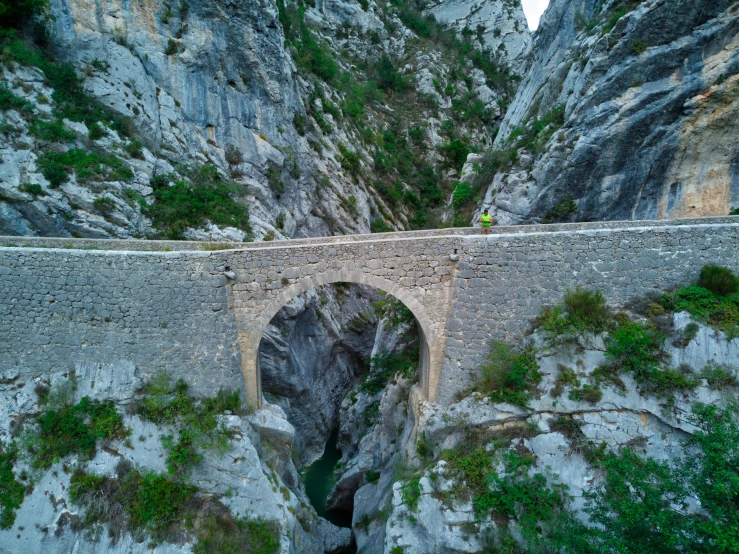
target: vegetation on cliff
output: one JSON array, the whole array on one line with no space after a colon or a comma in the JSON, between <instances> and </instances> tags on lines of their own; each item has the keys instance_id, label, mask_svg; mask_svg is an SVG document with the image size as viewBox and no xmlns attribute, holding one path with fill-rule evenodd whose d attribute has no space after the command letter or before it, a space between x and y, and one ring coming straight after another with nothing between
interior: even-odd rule
<instances>
[{"instance_id":1,"label":"vegetation on cliff","mask_svg":"<svg viewBox=\"0 0 739 554\"><path fill-rule=\"evenodd\" d=\"M15 110L26 120L29 135L43 148L35 164L52 189L58 189L73 179L76 184L87 188L96 195L91 207L106 219L122 207L109 194L113 182L125 183L122 196L128 206L150 217L159 235L172 239L182 239L187 228L203 228L208 222L225 227L234 227L248 234L250 230L247 206L235 200L239 192L236 185L218 172L213 164L196 164L190 167L182 166L178 174L156 175L151 180L153 195L147 199L132 186L135 176L135 160L146 160L143 146L131 120L99 102L86 91L83 85L84 77L107 73L108 69L102 61L94 60L82 71L71 64L55 60L45 42L45 1L27 0L22 10L14 6L9 9L10 18L24 33L15 28L0 29L0 61L9 67L16 63L22 66L38 68L53 91L50 98L40 95L34 101L39 104L50 104L52 111L41 110L34 103L20 97L5 83L0 83L0 110ZM32 200L47 193L39 183L22 183L20 190L33 193ZM2 125L0 132L12 138L20 131L10 125ZM88 134L81 133L70 123L84 124ZM72 213L65 212L61 215L67 220L74 219Z\"/></svg>"},{"instance_id":2,"label":"vegetation on cliff","mask_svg":"<svg viewBox=\"0 0 739 554\"><path fill-rule=\"evenodd\" d=\"M203 459L203 449L227 450L229 436L219 423L218 416L225 413L240 414L242 410L239 393L222 391L212 398L197 399L187 394L187 387L183 382L174 383L164 374L159 374L139 392L130 410L145 419L175 430L178 436L163 434L160 438L168 454L166 473L158 473L134 466L122 456L112 476L97 475L86 469L85 462L93 458L101 446L107 448L121 442L129 448L133 448L127 438L130 434L112 400L90 400L87 396L74 404L75 376L50 388L40 383L35 389L42 409L37 415L24 421L17 431L20 439L14 444L0 446L0 529L8 529L14 524L16 512L40 475L57 462L64 461L64 471L71 474L69 500L84 509L78 519L76 515L73 527L77 531L85 529L93 539L106 529L114 544L127 532L139 540L149 539L151 543L172 542L180 544L195 539L195 553L229 554L246 550L261 554L273 554L279 550L279 526L273 522L233 516L225 504L189 483L188 471ZM24 470L18 477L16 467L20 458L31 471Z\"/></svg>"},{"instance_id":3,"label":"vegetation on cliff","mask_svg":"<svg viewBox=\"0 0 739 554\"><path fill-rule=\"evenodd\" d=\"M278 552L279 546L277 524L259 519L234 518L223 503L198 493L197 487L177 480L166 474L144 473L123 462L118 464L115 477L100 477L78 469L72 474L70 494L72 502L85 508L83 525L92 528L105 524L110 534L116 539L129 532L138 537L149 537L153 545L163 542L184 542L189 534L195 536L195 553L231 554L237 552L248 552L258 554L272 554Z\"/></svg>"},{"instance_id":4,"label":"vegetation on cliff","mask_svg":"<svg viewBox=\"0 0 739 554\"><path fill-rule=\"evenodd\" d=\"M495 53L483 48L481 34L473 32L458 34L438 23L432 15L422 13L423 5L414 1L378 2L379 15L385 25L384 34L396 40L401 36L398 21L415 34L402 49L391 52L368 50L368 56L360 57L337 40L330 46L304 17L308 5L301 1L281 0L278 4L281 23L296 63L305 73L313 76L313 91L307 105L308 121L301 114L294 122L299 133L315 135L309 142L321 153L320 137L338 131L323 115L330 114L333 121L358 139L359 143L352 150L340 144L343 167L355 178L371 185L382 201L373 217L373 229L379 232L389 230L388 223L414 229L439 227L443 199L454 190L455 181L444 176L447 171L460 172L468 153L491 140L490 130L495 124L495 115L473 91L473 71L481 72L487 85L498 94L503 106L511 95L517 78ZM451 70L448 76L439 73L434 79L435 94L418 92L412 78L399 69L417 58L419 52L428 52L440 57ZM429 117L443 120L440 130L441 144L431 147ZM368 160L359 155L361 149L371 154L374 174L370 176ZM451 106L441 111L437 97L450 97ZM337 38L344 38L355 31L348 23ZM381 38L376 30L368 36L373 44L380 44Z\"/></svg>"},{"instance_id":5,"label":"vegetation on cliff","mask_svg":"<svg viewBox=\"0 0 739 554\"><path fill-rule=\"evenodd\" d=\"M437 432L438 445L427 432L420 432L416 448L418 468L401 474L400 496L412 519L418 518L421 495L430 485L433 497L451 509L469 500L476 518L465 532L480 533L484 552L527 553L559 552L575 554L665 552L735 552L739 546L739 405L725 393L714 405L693 401L687 420L695 430L682 443L681 454L668 462L644 456L639 439L616 445L588 438L582 426L592 423L586 416L573 417L572 406L557 416L560 395L569 390L569 400L599 406L603 393L601 387L614 386L616 395L625 393L629 375L643 396L658 400L665 411L674 409L676 396L706 385L715 391L727 391L739 385L733 370L713 364L705 368L670 367L666 342L684 349L701 329L693 322L680 332L671 328L672 310L684 309L719 331L732 316L731 306L737 287L736 277L729 269L708 265L695 283L672 292L629 302L632 315L612 311L602 293L578 288L567 292L561 304L544 308L536 321L537 337L527 339L522 349L494 342L489 359L482 365L476 389L495 403L507 402L527 410L529 402L546 394L542 381L550 388L553 415L542 429L539 416L495 427L465 424L464 419L476 402L441 414L445 425L458 424L458 436L449 449L448 426ZM595 473L594 486L584 488L584 506L577 507L588 517L584 520L575 512L568 487L550 470L545 472L525 440L545 432L563 434L574 455L582 456ZM544 380L538 363L549 356L584 353L584 340L597 341L603 338L605 360L599 368L586 372L580 361L576 370L559 363L553 376L551 360ZM674 298L711 298L706 304L678 304ZM722 319L708 316L721 307Z\"/></svg>"}]
</instances>

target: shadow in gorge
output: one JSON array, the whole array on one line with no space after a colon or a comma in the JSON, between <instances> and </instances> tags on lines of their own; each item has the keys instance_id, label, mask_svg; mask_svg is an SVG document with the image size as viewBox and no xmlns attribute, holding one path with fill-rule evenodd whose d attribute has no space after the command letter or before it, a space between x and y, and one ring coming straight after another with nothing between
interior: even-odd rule
<instances>
[{"instance_id":1,"label":"shadow in gorge","mask_svg":"<svg viewBox=\"0 0 739 554\"><path fill-rule=\"evenodd\" d=\"M402 303L374 288L356 284L335 283L307 291L295 298L273 318L260 344L262 390L266 401L281 406L296 430L293 459L302 472L305 491L317 514L338 526L351 527L354 493L366 481L365 474L381 471L388 457L380 455L374 461L361 453L360 442L366 437L372 437L383 418L381 403L386 386L402 380L407 391L415 378L418 364L418 333L415 318ZM392 448L395 441L382 439Z\"/></svg>"}]
</instances>

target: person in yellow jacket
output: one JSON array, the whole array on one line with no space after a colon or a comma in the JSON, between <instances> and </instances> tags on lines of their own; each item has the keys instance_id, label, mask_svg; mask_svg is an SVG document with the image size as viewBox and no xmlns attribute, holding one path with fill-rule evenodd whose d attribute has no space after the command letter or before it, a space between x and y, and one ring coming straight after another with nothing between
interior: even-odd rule
<instances>
[{"instance_id":1,"label":"person in yellow jacket","mask_svg":"<svg viewBox=\"0 0 739 554\"><path fill-rule=\"evenodd\" d=\"M488 213L488 209L484 209L484 210L479 220L481 224L481 234L486 235L491 233L491 226L495 223L492 215Z\"/></svg>"}]
</instances>

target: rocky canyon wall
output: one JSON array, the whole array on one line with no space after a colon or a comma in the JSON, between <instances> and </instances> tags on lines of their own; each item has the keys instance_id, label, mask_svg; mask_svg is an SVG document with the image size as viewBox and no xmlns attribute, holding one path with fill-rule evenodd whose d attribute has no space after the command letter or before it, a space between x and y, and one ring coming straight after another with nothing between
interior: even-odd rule
<instances>
[{"instance_id":1,"label":"rocky canyon wall","mask_svg":"<svg viewBox=\"0 0 739 554\"><path fill-rule=\"evenodd\" d=\"M739 18L736 5L726 1L708 2L661 0L638 2L553 1L545 13L532 50L532 64L502 122L494 147L519 152L514 162L486 182L483 205L492 207L502 224L530 221L654 219L727 214L739 205L737 166L739 151L737 140L739 48L737 42Z\"/></svg>"}]
</instances>

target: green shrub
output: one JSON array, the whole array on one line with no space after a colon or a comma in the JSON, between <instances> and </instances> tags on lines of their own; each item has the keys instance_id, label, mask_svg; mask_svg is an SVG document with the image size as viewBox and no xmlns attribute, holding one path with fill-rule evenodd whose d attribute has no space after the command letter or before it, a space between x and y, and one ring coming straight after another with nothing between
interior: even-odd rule
<instances>
[{"instance_id":1,"label":"green shrub","mask_svg":"<svg viewBox=\"0 0 739 554\"><path fill-rule=\"evenodd\" d=\"M97 401L92 401L85 397L77 404L76 408L88 416L86 423L92 434L98 438L108 438L120 440L125 439L131 432L123 424L122 416L117 411L114 404L111 400Z\"/></svg>"},{"instance_id":2,"label":"green shrub","mask_svg":"<svg viewBox=\"0 0 739 554\"><path fill-rule=\"evenodd\" d=\"M359 385L359 390L373 396L383 390L392 377L399 374L406 378L411 378L415 375L418 365L418 358L419 354L418 345L411 345L399 352L391 351L382 351L373 356L371 363L371 371L365 374L363 382Z\"/></svg>"},{"instance_id":3,"label":"green shrub","mask_svg":"<svg viewBox=\"0 0 739 554\"><path fill-rule=\"evenodd\" d=\"M524 148L533 153L541 153L551 137L565 123L565 111L563 106L555 106L541 118L537 119L526 127L518 127L511 132L506 141L509 146L508 154L514 162L516 153L519 148ZM568 197L548 211L543 218L543 223L551 223L566 220L576 209L576 205L571 197Z\"/></svg>"},{"instance_id":4,"label":"green shrub","mask_svg":"<svg viewBox=\"0 0 739 554\"><path fill-rule=\"evenodd\" d=\"M383 233L392 232L392 230L385 222L382 218L376 218L371 221L370 228L371 233Z\"/></svg>"},{"instance_id":5,"label":"green shrub","mask_svg":"<svg viewBox=\"0 0 739 554\"><path fill-rule=\"evenodd\" d=\"M415 448L416 454L421 461L425 463L430 461L433 459L434 451L434 446L432 441L426 433L425 431L421 431L416 442L416 446Z\"/></svg>"},{"instance_id":6,"label":"green shrub","mask_svg":"<svg viewBox=\"0 0 739 554\"><path fill-rule=\"evenodd\" d=\"M629 10L622 8L611 15L607 21L603 28L603 34L607 34L614 28L616 24L623 16L627 14Z\"/></svg>"},{"instance_id":7,"label":"green shrub","mask_svg":"<svg viewBox=\"0 0 739 554\"><path fill-rule=\"evenodd\" d=\"M403 483L401 487L401 498L403 502L408 508L409 511L414 512L417 510L421 492L420 489L420 477L416 476Z\"/></svg>"},{"instance_id":8,"label":"green shrub","mask_svg":"<svg viewBox=\"0 0 739 554\"><path fill-rule=\"evenodd\" d=\"M398 92L403 92L408 88L408 84L401 74L398 72L389 56L385 53L383 53L376 64L375 69L377 76L377 86L382 90L388 90Z\"/></svg>"},{"instance_id":9,"label":"green shrub","mask_svg":"<svg viewBox=\"0 0 739 554\"><path fill-rule=\"evenodd\" d=\"M358 175L361 169L359 153L350 151L346 146L339 142L338 147L341 154L339 161L340 161L342 168L346 169L351 175Z\"/></svg>"},{"instance_id":10,"label":"green shrub","mask_svg":"<svg viewBox=\"0 0 739 554\"><path fill-rule=\"evenodd\" d=\"M285 184L281 177L282 169L275 166L271 165L267 168L266 174L268 185L277 198L279 199L281 195L285 192Z\"/></svg>"},{"instance_id":11,"label":"green shrub","mask_svg":"<svg viewBox=\"0 0 739 554\"><path fill-rule=\"evenodd\" d=\"M614 548L622 552L679 552L677 545L684 542L689 531L688 516L680 510L684 497L680 481L667 465L650 459L641 459L632 449L624 448L617 454L607 454L603 462L605 480L590 497L590 503L586 509L593 522L603 526L591 536L605 552ZM670 544L673 548L665 549Z\"/></svg>"},{"instance_id":12,"label":"green shrub","mask_svg":"<svg viewBox=\"0 0 739 554\"><path fill-rule=\"evenodd\" d=\"M252 554L276 554L279 550L279 527L277 523L256 519L234 519L229 516L210 514L198 519L196 530L198 541L194 549L195 554L236 554L242 552Z\"/></svg>"},{"instance_id":13,"label":"green shrub","mask_svg":"<svg viewBox=\"0 0 739 554\"><path fill-rule=\"evenodd\" d=\"M176 482L163 475L158 475L153 473L141 474L137 471L132 471L121 481L121 491L126 512L131 518L131 527L135 530L147 530L152 532L155 537L161 537L168 526L176 524L180 525L187 502L191 499L195 492L195 488L182 483Z\"/></svg>"},{"instance_id":14,"label":"green shrub","mask_svg":"<svg viewBox=\"0 0 739 554\"><path fill-rule=\"evenodd\" d=\"M562 364L558 364L558 374L555 380L555 385L551 391L551 397L559 397L567 386L572 387L579 387L580 383L573 369Z\"/></svg>"},{"instance_id":15,"label":"green shrub","mask_svg":"<svg viewBox=\"0 0 739 554\"><path fill-rule=\"evenodd\" d=\"M693 340L697 335L700 329L700 326L694 322L692 322L685 326L684 333L685 341L689 342Z\"/></svg>"},{"instance_id":16,"label":"green shrub","mask_svg":"<svg viewBox=\"0 0 739 554\"><path fill-rule=\"evenodd\" d=\"M306 119L304 115L300 113L295 113L293 117L293 125L297 133L301 136L305 136L306 132Z\"/></svg>"},{"instance_id":17,"label":"green shrub","mask_svg":"<svg viewBox=\"0 0 739 554\"><path fill-rule=\"evenodd\" d=\"M97 121L89 126L88 133L88 139L92 141L96 141L107 136L107 132Z\"/></svg>"},{"instance_id":18,"label":"green shrub","mask_svg":"<svg viewBox=\"0 0 739 554\"><path fill-rule=\"evenodd\" d=\"M620 322L616 330L608 336L606 343L607 349L605 353L606 358L623 370L634 372L638 381L652 371L657 369L665 357L662 347L665 337L656 328L644 325L640 323L627 320Z\"/></svg>"},{"instance_id":19,"label":"green shrub","mask_svg":"<svg viewBox=\"0 0 739 554\"><path fill-rule=\"evenodd\" d=\"M44 196L47 194L43 188L39 184L25 183L21 183L18 188L22 191L32 195L35 197L40 196Z\"/></svg>"},{"instance_id":20,"label":"green shrub","mask_svg":"<svg viewBox=\"0 0 739 554\"><path fill-rule=\"evenodd\" d=\"M180 421L194 429L209 433L217 428L215 416L230 411L237 414L242 412L241 398L238 391L230 391L220 390L215 397L204 398L198 403L188 393L188 385L181 379L174 384L166 373L160 372L142 390L142 397L138 400L133 409L144 419L160 424L171 424Z\"/></svg>"},{"instance_id":21,"label":"green shrub","mask_svg":"<svg viewBox=\"0 0 739 554\"><path fill-rule=\"evenodd\" d=\"M134 140L129 142L124 146L124 150L133 158L144 160L145 158L143 150L143 143Z\"/></svg>"},{"instance_id":22,"label":"green shrub","mask_svg":"<svg viewBox=\"0 0 739 554\"><path fill-rule=\"evenodd\" d=\"M379 479L381 474L379 471L369 470L365 473L365 478L367 483L376 483Z\"/></svg>"},{"instance_id":23,"label":"green shrub","mask_svg":"<svg viewBox=\"0 0 739 554\"><path fill-rule=\"evenodd\" d=\"M391 329L396 329L403 325L409 324L415 321L415 317L410 309L400 301L388 295L372 304L377 316L385 319L385 325ZM378 359L377 363L381 366L386 366L390 365ZM416 331L411 328L410 333ZM410 350L407 354L413 354Z\"/></svg>"},{"instance_id":24,"label":"green shrub","mask_svg":"<svg viewBox=\"0 0 739 554\"><path fill-rule=\"evenodd\" d=\"M285 221L286 216L284 212L280 212L277 216L275 220L275 227L278 229L284 229Z\"/></svg>"},{"instance_id":25,"label":"green shrub","mask_svg":"<svg viewBox=\"0 0 739 554\"><path fill-rule=\"evenodd\" d=\"M688 458L688 468L687 472L691 484L701 503L701 508L707 512L709 516L707 520L700 516L693 516L693 522L697 530L696 542L713 545L713 551L726 553L739 551L739 512L736 508L739 497L739 406L735 402L723 409L715 405L698 405L693 408L692 423L702 430L692 436L692 441L699 446L702 454L697 457Z\"/></svg>"},{"instance_id":26,"label":"green shrub","mask_svg":"<svg viewBox=\"0 0 739 554\"><path fill-rule=\"evenodd\" d=\"M495 119L492 111L484 106L486 105L481 101L477 95L471 92L467 92L462 98L452 98L452 112L459 120L467 122L474 122L485 125L491 125Z\"/></svg>"},{"instance_id":27,"label":"green shrub","mask_svg":"<svg viewBox=\"0 0 739 554\"><path fill-rule=\"evenodd\" d=\"M134 189L129 187L123 188L123 197L127 204L132 207L138 206L143 209L146 204L144 197Z\"/></svg>"},{"instance_id":28,"label":"green shrub","mask_svg":"<svg viewBox=\"0 0 739 554\"><path fill-rule=\"evenodd\" d=\"M91 458L95 454L97 438L102 438L123 440L130 432L123 424L122 419L111 401L93 401L86 397L74 406L66 399L59 403L53 398L62 391L56 390L50 393L50 408L38 416L39 429L30 446L33 467L46 469L59 460L71 454L75 454L84 458Z\"/></svg>"},{"instance_id":29,"label":"green shrub","mask_svg":"<svg viewBox=\"0 0 739 554\"><path fill-rule=\"evenodd\" d=\"M60 153L49 151L42 153L37 160L37 164L45 178L50 182L52 188L56 188L68 181L71 173L75 172L78 181L82 183L97 178L108 181L129 181L133 179L134 173L121 160L115 157L86 152L80 149L71 149L66 152Z\"/></svg>"},{"instance_id":30,"label":"green shrub","mask_svg":"<svg viewBox=\"0 0 739 554\"><path fill-rule=\"evenodd\" d=\"M588 497L586 511L594 524L587 536L596 552L718 552L727 554L739 550L739 512L734 508L739 495L739 424L736 404L720 410L717 406L695 405L690 419L700 430L689 439L689 444L698 448L698 452L670 465L637 456L633 450L626 448L617 453L605 453L602 464L605 480ZM698 500L701 512L687 509L686 499L692 496Z\"/></svg>"},{"instance_id":31,"label":"green shrub","mask_svg":"<svg viewBox=\"0 0 739 554\"><path fill-rule=\"evenodd\" d=\"M605 298L601 291L591 291L578 287L574 290L568 290L565 295L563 301L567 316L574 327L594 333L601 333L608 329L612 321L612 316L610 311L606 304Z\"/></svg>"},{"instance_id":32,"label":"green shrub","mask_svg":"<svg viewBox=\"0 0 739 554\"><path fill-rule=\"evenodd\" d=\"M543 223L548 224L568 221L571 220L572 216L577 213L577 205L572 196L568 195L567 197L551 208L543 215L542 220Z\"/></svg>"},{"instance_id":33,"label":"green shrub","mask_svg":"<svg viewBox=\"0 0 739 554\"><path fill-rule=\"evenodd\" d=\"M144 419L159 424L173 425L179 430L177 440L171 435L163 436L162 441L165 448L169 452L167 462L168 471L174 475L183 475L204 459L200 451L207 449L223 451L227 448L229 433L219 425L217 416L228 411L235 414L242 413L241 397L238 390L230 391L220 390L216 396L204 398L198 401L188 394L188 386L183 380L173 383L166 373L159 373L142 389L142 396L132 409Z\"/></svg>"},{"instance_id":34,"label":"green shrub","mask_svg":"<svg viewBox=\"0 0 739 554\"><path fill-rule=\"evenodd\" d=\"M709 387L715 390L721 390L727 388L735 388L739 387L739 382L732 371L724 366L712 363L703 368L701 372L701 377L705 379L708 383Z\"/></svg>"},{"instance_id":35,"label":"green shrub","mask_svg":"<svg viewBox=\"0 0 739 554\"><path fill-rule=\"evenodd\" d=\"M16 110L28 114L33 113L33 105L29 102L13 94L8 87L6 82L0 82L0 111L11 110Z\"/></svg>"},{"instance_id":36,"label":"green shrub","mask_svg":"<svg viewBox=\"0 0 739 554\"><path fill-rule=\"evenodd\" d=\"M441 205L444 195L439 185L439 177L422 156L423 148L413 146L407 138L407 130L402 127L397 120L391 127L382 133L381 148L376 151L374 159L375 170L380 178L374 181L373 186L391 206L404 205L411 213L409 220L410 228L415 229L423 228L431 223L428 213L429 209Z\"/></svg>"},{"instance_id":37,"label":"green shrub","mask_svg":"<svg viewBox=\"0 0 739 554\"><path fill-rule=\"evenodd\" d=\"M696 322L691 322L685 327L683 331L683 335L682 339L677 340L673 341L673 345L675 346L684 348L688 346L692 340L696 337L701 327Z\"/></svg>"},{"instance_id":38,"label":"green shrub","mask_svg":"<svg viewBox=\"0 0 739 554\"><path fill-rule=\"evenodd\" d=\"M42 70L48 83L54 90L52 97L56 105L55 113L58 119L65 119L85 123L89 129L99 122L104 123L116 131L122 136L131 136L135 130L131 121L100 103L86 93L72 65L51 60L44 49L35 47L29 42L19 39L15 32L0 32L0 57L15 61L22 65L37 67ZM25 0L23 4L43 4L34 0ZM1 82L0 84L0 100L3 96ZM42 32L41 43L44 40Z\"/></svg>"},{"instance_id":39,"label":"green shrub","mask_svg":"<svg viewBox=\"0 0 739 554\"><path fill-rule=\"evenodd\" d=\"M164 51L165 55L170 56L178 53L180 49L179 42L172 38L169 38L166 47Z\"/></svg>"},{"instance_id":40,"label":"green shrub","mask_svg":"<svg viewBox=\"0 0 739 554\"><path fill-rule=\"evenodd\" d=\"M668 309L676 311L688 311L693 318L707 323L714 328L723 331L731 338L739 336L739 293L732 293L727 295L715 293L701 286L691 285L680 289L674 293L665 294L662 299L663 305Z\"/></svg>"},{"instance_id":41,"label":"green shrub","mask_svg":"<svg viewBox=\"0 0 739 554\"><path fill-rule=\"evenodd\" d=\"M188 472L192 467L201 463L203 459L203 455L199 453L196 443L197 437L197 432L185 427L180 432L176 443L171 435L163 436L162 443L165 449L169 451L167 462L168 473L175 475L181 475Z\"/></svg>"},{"instance_id":42,"label":"green shrub","mask_svg":"<svg viewBox=\"0 0 739 554\"><path fill-rule=\"evenodd\" d=\"M459 209L463 207L469 203L472 199L472 193L471 188L469 183L465 182L459 182L454 189L453 195L453 199L452 203L455 209Z\"/></svg>"},{"instance_id":43,"label":"green shrub","mask_svg":"<svg viewBox=\"0 0 739 554\"><path fill-rule=\"evenodd\" d=\"M592 404L596 404L602 399L602 391L597 386L587 385L588 384L582 386L582 388L577 388L570 391L569 396L570 399L576 401L583 401Z\"/></svg>"},{"instance_id":44,"label":"green shrub","mask_svg":"<svg viewBox=\"0 0 739 554\"><path fill-rule=\"evenodd\" d=\"M7 446L0 444L0 529L10 529L13 525L15 521L15 512L21 505L25 496L26 488L23 484L16 479L13 469L17 456L17 447L13 444Z\"/></svg>"},{"instance_id":45,"label":"green shrub","mask_svg":"<svg viewBox=\"0 0 739 554\"><path fill-rule=\"evenodd\" d=\"M167 474L143 473L119 464L116 478L94 476L77 469L71 477L70 497L73 503L85 507L84 525L106 523L113 541L129 531L139 537L150 536L155 543L165 541L176 542L182 539L183 529L195 536L194 551L199 554L233 554L239 552L246 552L258 554L275 554L279 548L279 528L277 524L260 520L234 519L226 507L218 501L200 494L194 486L176 480Z\"/></svg>"},{"instance_id":46,"label":"green shrub","mask_svg":"<svg viewBox=\"0 0 739 554\"><path fill-rule=\"evenodd\" d=\"M363 423L366 428L370 428L376 424L380 420L381 416L379 405L379 400L375 400L367 405L364 410L362 414L362 419Z\"/></svg>"},{"instance_id":47,"label":"green shrub","mask_svg":"<svg viewBox=\"0 0 739 554\"><path fill-rule=\"evenodd\" d=\"M203 227L207 221L220 226L231 226L248 232L250 228L247 207L235 200L239 188L233 183L222 179L213 165L204 165L192 169L189 174L190 181L179 180L174 182L169 186L154 186L154 202L143 209L144 213L151 218L154 226L166 237L179 240L186 229Z\"/></svg>"},{"instance_id":48,"label":"green shrub","mask_svg":"<svg viewBox=\"0 0 739 554\"><path fill-rule=\"evenodd\" d=\"M481 519L491 512L496 522L500 522L498 537L500 543L508 546L506 552L520 552L509 527L514 522L517 529L517 534L530 547L525 551L538 553L553 552L570 552L572 548L580 552L586 536L585 528L566 509L566 486L555 483L551 485L542 473L531 473L534 459L530 452L518 453L514 451L508 451L502 454L504 473L490 472L485 478L486 485L475 499L473 504L477 517Z\"/></svg>"},{"instance_id":49,"label":"green shrub","mask_svg":"<svg viewBox=\"0 0 739 554\"><path fill-rule=\"evenodd\" d=\"M568 289L564 297L562 305L558 305L543 308L542 312L535 322L536 326L542 330L548 342L553 345L560 344L570 344L576 341L577 337L585 333L601 334L613 327L613 316L606 303L605 298L601 291L592 291L578 287L574 290Z\"/></svg>"},{"instance_id":50,"label":"green shrub","mask_svg":"<svg viewBox=\"0 0 739 554\"><path fill-rule=\"evenodd\" d=\"M663 343L666 337L657 328L628 320L621 320L616 330L609 335L606 341L607 348L605 354L606 358L610 360L612 368L632 373L642 393L652 393L662 397L680 390L693 390L698 384L697 379L688 372L665 367L666 355L663 349Z\"/></svg>"},{"instance_id":51,"label":"green shrub","mask_svg":"<svg viewBox=\"0 0 739 554\"><path fill-rule=\"evenodd\" d=\"M500 342L494 342L488 360L481 366L481 376L476 388L482 392L488 394L493 402L505 402L525 408L529 400L533 397L537 384L541 382L542 378L533 348L528 348L520 352L513 351L510 346Z\"/></svg>"},{"instance_id":52,"label":"green shrub","mask_svg":"<svg viewBox=\"0 0 739 554\"><path fill-rule=\"evenodd\" d=\"M82 503L87 495L93 494L100 489L106 478L92 474L85 473L82 469L77 468L72 475L70 481L70 499L73 503L78 504Z\"/></svg>"},{"instance_id":53,"label":"green shrub","mask_svg":"<svg viewBox=\"0 0 739 554\"><path fill-rule=\"evenodd\" d=\"M447 468L456 477L453 492L460 500L472 499L475 511L479 513L480 502L488 493L488 483L493 467L491 456L484 447L463 445L456 449L447 450L442 453L442 458L447 461Z\"/></svg>"},{"instance_id":54,"label":"green shrub","mask_svg":"<svg viewBox=\"0 0 739 554\"><path fill-rule=\"evenodd\" d=\"M728 268L716 265L710 264L703 267L698 280L697 285L717 294L725 296L735 293L739 288L739 278Z\"/></svg>"},{"instance_id":55,"label":"green shrub","mask_svg":"<svg viewBox=\"0 0 739 554\"><path fill-rule=\"evenodd\" d=\"M648 44L645 42L641 40L638 40L634 41L631 48L632 52L638 55L644 52L648 49Z\"/></svg>"},{"instance_id":56,"label":"green shrub","mask_svg":"<svg viewBox=\"0 0 739 554\"><path fill-rule=\"evenodd\" d=\"M101 197L94 200L93 206L96 210L104 215L108 215L116 209L116 205L113 199L109 197Z\"/></svg>"},{"instance_id":57,"label":"green shrub","mask_svg":"<svg viewBox=\"0 0 739 554\"><path fill-rule=\"evenodd\" d=\"M70 142L76 139L75 133L66 128L61 119L57 119L50 122L38 120L33 121L29 128L29 133L39 139L44 141L53 142Z\"/></svg>"},{"instance_id":58,"label":"green shrub","mask_svg":"<svg viewBox=\"0 0 739 554\"><path fill-rule=\"evenodd\" d=\"M333 81L339 76L339 68L329 47L316 39L301 18L300 27L300 39L292 41L298 52L296 61L298 65L303 67L328 83Z\"/></svg>"},{"instance_id":59,"label":"green shrub","mask_svg":"<svg viewBox=\"0 0 739 554\"><path fill-rule=\"evenodd\" d=\"M441 146L439 150L444 160L442 166L452 168L458 171L461 171L463 166L466 161L468 154L472 151L469 143L462 139L456 138L452 138L448 143Z\"/></svg>"}]
</instances>

